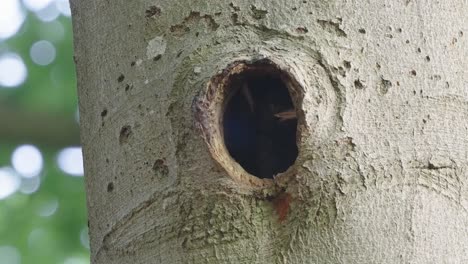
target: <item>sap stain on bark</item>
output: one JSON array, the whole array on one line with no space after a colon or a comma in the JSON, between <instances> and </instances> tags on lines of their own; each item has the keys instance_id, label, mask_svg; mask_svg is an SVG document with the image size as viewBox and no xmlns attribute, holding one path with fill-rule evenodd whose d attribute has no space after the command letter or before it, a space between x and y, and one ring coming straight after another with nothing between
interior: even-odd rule
<instances>
[{"instance_id":1,"label":"sap stain on bark","mask_svg":"<svg viewBox=\"0 0 468 264\"><path fill-rule=\"evenodd\" d=\"M283 193L272 199L272 204L278 216L278 218L279 222L283 222L287 217L289 210L291 199L291 195L288 193Z\"/></svg>"},{"instance_id":2,"label":"sap stain on bark","mask_svg":"<svg viewBox=\"0 0 468 264\"><path fill-rule=\"evenodd\" d=\"M122 127L120 131L119 142L121 145L128 142L129 137L132 135L132 127L130 125L126 125Z\"/></svg>"}]
</instances>

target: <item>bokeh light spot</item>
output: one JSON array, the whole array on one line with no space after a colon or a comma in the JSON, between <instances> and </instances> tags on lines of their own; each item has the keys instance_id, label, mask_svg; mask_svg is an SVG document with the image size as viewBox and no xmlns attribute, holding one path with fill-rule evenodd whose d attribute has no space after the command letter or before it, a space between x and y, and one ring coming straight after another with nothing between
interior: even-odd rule
<instances>
[{"instance_id":1,"label":"bokeh light spot","mask_svg":"<svg viewBox=\"0 0 468 264\"><path fill-rule=\"evenodd\" d=\"M53 199L46 202L42 203L39 207L37 212L39 216L46 217L52 216L57 210L59 206L59 203L57 199Z\"/></svg>"},{"instance_id":2,"label":"bokeh light spot","mask_svg":"<svg viewBox=\"0 0 468 264\"><path fill-rule=\"evenodd\" d=\"M30 194L35 193L39 189L41 182L41 177L34 177L32 178L25 178L21 180L21 183L20 192L24 194Z\"/></svg>"},{"instance_id":3,"label":"bokeh light spot","mask_svg":"<svg viewBox=\"0 0 468 264\"><path fill-rule=\"evenodd\" d=\"M43 167L43 160L42 155L38 148L32 145L21 145L15 149L12 155L12 164L15 170L21 175L26 178L30 178L38 176L41 171Z\"/></svg>"},{"instance_id":4,"label":"bokeh light spot","mask_svg":"<svg viewBox=\"0 0 468 264\"><path fill-rule=\"evenodd\" d=\"M44 242L47 236L47 232L44 230L39 228L37 229L33 229L35 230L31 231L28 237L28 246L32 249Z\"/></svg>"},{"instance_id":5,"label":"bokeh light spot","mask_svg":"<svg viewBox=\"0 0 468 264\"><path fill-rule=\"evenodd\" d=\"M0 0L0 39L5 38L5 39L10 37L17 33L23 22L25 17L23 12L21 9L20 4L18 0Z\"/></svg>"},{"instance_id":6,"label":"bokeh light spot","mask_svg":"<svg viewBox=\"0 0 468 264\"><path fill-rule=\"evenodd\" d=\"M79 125L80 121L80 118L79 109L78 107L75 113L75 120Z\"/></svg>"},{"instance_id":7,"label":"bokeh light spot","mask_svg":"<svg viewBox=\"0 0 468 264\"><path fill-rule=\"evenodd\" d=\"M56 4L57 8L62 14L63 15L69 17L71 16L71 11L69 3L69 0L56 0Z\"/></svg>"},{"instance_id":8,"label":"bokeh light spot","mask_svg":"<svg viewBox=\"0 0 468 264\"><path fill-rule=\"evenodd\" d=\"M48 6L53 0L23 0L24 5L30 10L34 12L42 9Z\"/></svg>"},{"instance_id":9,"label":"bokeh light spot","mask_svg":"<svg viewBox=\"0 0 468 264\"><path fill-rule=\"evenodd\" d=\"M64 27L62 23L58 20L54 20L54 21L43 23L39 29L39 32L40 38L49 40L49 41L57 43L63 40L66 32Z\"/></svg>"},{"instance_id":10,"label":"bokeh light spot","mask_svg":"<svg viewBox=\"0 0 468 264\"><path fill-rule=\"evenodd\" d=\"M15 247L9 246L0 246L0 264L20 264L21 262L21 256L19 251Z\"/></svg>"},{"instance_id":11,"label":"bokeh light spot","mask_svg":"<svg viewBox=\"0 0 468 264\"><path fill-rule=\"evenodd\" d=\"M4 199L8 197L17 191L20 186L21 182L20 178L18 176L13 169L9 168L0 168L0 200Z\"/></svg>"},{"instance_id":12,"label":"bokeh light spot","mask_svg":"<svg viewBox=\"0 0 468 264\"><path fill-rule=\"evenodd\" d=\"M89 264L89 262L86 258L74 257L71 257L67 258L64 262L64 264Z\"/></svg>"},{"instance_id":13,"label":"bokeh light spot","mask_svg":"<svg viewBox=\"0 0 468 264\"><path fill-rule=\"evenodd\" d=\"M48 41L44 40L41 40L36 42L31 46L30 53L31 58L36 64L41 65L47 65L53 62L56 56L56 50L53 44Z\"/></svg>"},{"instance_id":14,"label":"bokeh light spot","mask_svg":"<svg viewBox=\"0 0 468 264\"><path fill-rule=\"evenodd\" d=\"M45 22L49 22L55 20L60 14L60 13L55 4L56 3L50 3L45 7L35 12L36 16L42 21Z\"/></svg>"},{"instance_id":15,"label":"bokeh light spot","mask_svg":"<svg viewBox=\"0 0 468 264\"><path fill-rule=\"evenodd\" d=\"M85 247L86 249L90 249L89 240L88 229L89 228L85 227L81 230L80 235L80 241L84 248Z\"/></svg>"},{"instance_id":16,"label":"bokeh light spot","mask_svg":"<svg viewBox=\"0 0 468 264\"><path fill-rule=\"evenodd\" d=\"M15 87L21 84L25 81L27 74L27 70L25 65L23 61L19 56L14 53L6 53L0 57L0 86L9 87Z\"/></svg>"},{"instance_id":17,"label":"bokeh light spot","mask_svg":"<svg viewBox=\"0 0 468 264\"><path fill-rule=\"evenodd\" d=\"M60 151L57 158L58 165L62 171L72 176L83 176L84 173L83 164L82 152L81 147L69 147Z\"/></svg>"}]
</instances>

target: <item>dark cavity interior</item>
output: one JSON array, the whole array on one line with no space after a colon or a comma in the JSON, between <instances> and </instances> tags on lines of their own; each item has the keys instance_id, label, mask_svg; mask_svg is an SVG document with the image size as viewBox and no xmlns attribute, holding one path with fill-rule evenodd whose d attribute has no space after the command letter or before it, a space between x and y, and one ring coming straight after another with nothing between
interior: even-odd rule
<instances>
[{"instance_id":1,"label":"dark cavity interior","mask_svg":"<svg viewBox=\"0 0 468 264\"><path fill-rule=\"evenodd\" d=\"M296 142L297 119L296 112L287 87L281 77L281 72L274 69L260 69L247 70L242 73L231 78L228 90L223 118L224 140L230 155L249 173L260 178L273 178L273 175L286 171L296 160L298 153Z\"/></svg>"}]
</instances>

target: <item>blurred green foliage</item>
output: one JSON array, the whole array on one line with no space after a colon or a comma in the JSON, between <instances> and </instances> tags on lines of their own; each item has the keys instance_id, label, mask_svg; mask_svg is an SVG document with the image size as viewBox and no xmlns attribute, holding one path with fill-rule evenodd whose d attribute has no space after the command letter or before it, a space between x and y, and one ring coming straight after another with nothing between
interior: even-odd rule
<instances>
[{"instance_id":1,"label":"blurred green foliage","mask_svg":"<svg viewBox=\"0 0 468 264\"><path fill-rule=\"evenodd\" d=\"M0 46L0 51L5 50L19 54L25 63L28 70L28 77L21 87L16 89L6 89L0 90L0 104L13 106L28 110L38 110L42 111L67 113L72 117L76 110L77 101L76 88L76 78L73 60L72 28L70 18L61 16L56 20L49 22L41 22L33 13L29 13L21 29L15 36L4 41ZM31 46L37 41L47 39L54 44L56 51L56 57L52 64L44 66L35 64L29 55ZM61 34L62 28L59 26L63 26L64 37L56 36Z\"/></svg>"},{"instance_id":2,"label":"blurred green foliage","mask_svg":"<svg viewBox=\"0 0 468 264\"><path fill-rule=\"evenodd\" d=\"M61 170L57 163L57 153L68 145L54 145L38 142L16 141L15 137L2 134L0 141L0 168L11 167L11 155L17 146L31 143L39 147L44 160L43 168L39 176L41 181L40 186L36 192L26 194L19 191L0 201L0 247L7 246L16 248L20 254L22 263L67 263L89 263L89 251L87 243L87 223L83 177L72 177ZM39 112L53 117L57 115L63 116L75 122L77 108L76 81L73 57L71 18L62 15L52 22L42 22L33 12L28 12L25 22L17 34L5 40L0 40L0 53L14 52L21 56L28 70L28 75L25 82L17 88L0 88L0 110L5 109L33 114ZM51 41L56 50L56 58L51 64L44 66L34 63L30 55L30 47L39 40ZM21 124L22 120L0 124L0 129ZM52 130L63 124L48 121L42 124ZM0 256L0 264L7 261ZM35 134L34 128L26 133Z\"/></svg>"}]
</instances>

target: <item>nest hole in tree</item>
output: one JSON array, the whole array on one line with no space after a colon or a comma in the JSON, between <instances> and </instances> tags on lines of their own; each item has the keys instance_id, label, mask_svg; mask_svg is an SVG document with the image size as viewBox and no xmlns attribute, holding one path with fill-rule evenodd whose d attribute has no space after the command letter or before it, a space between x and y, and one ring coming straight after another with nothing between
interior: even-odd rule
<instances>
[{"instance_id":1,"label":"nest hole in tree","mask_svg":"<svg viewBox=\"0 0 468 264\"><path fill-rule=\"evenodd\" d=\"M274 175L286 171L295 161L298 155L298 149L296 141L297 133L297 117L296 110L289 92L286 74L270 64L255 64L232 76L227 84L223 107L222 126L225 145L231 157L240 164L243 169L249 173L260 178L268 178L272 179Z\"/></svg>"}]
</instances>

